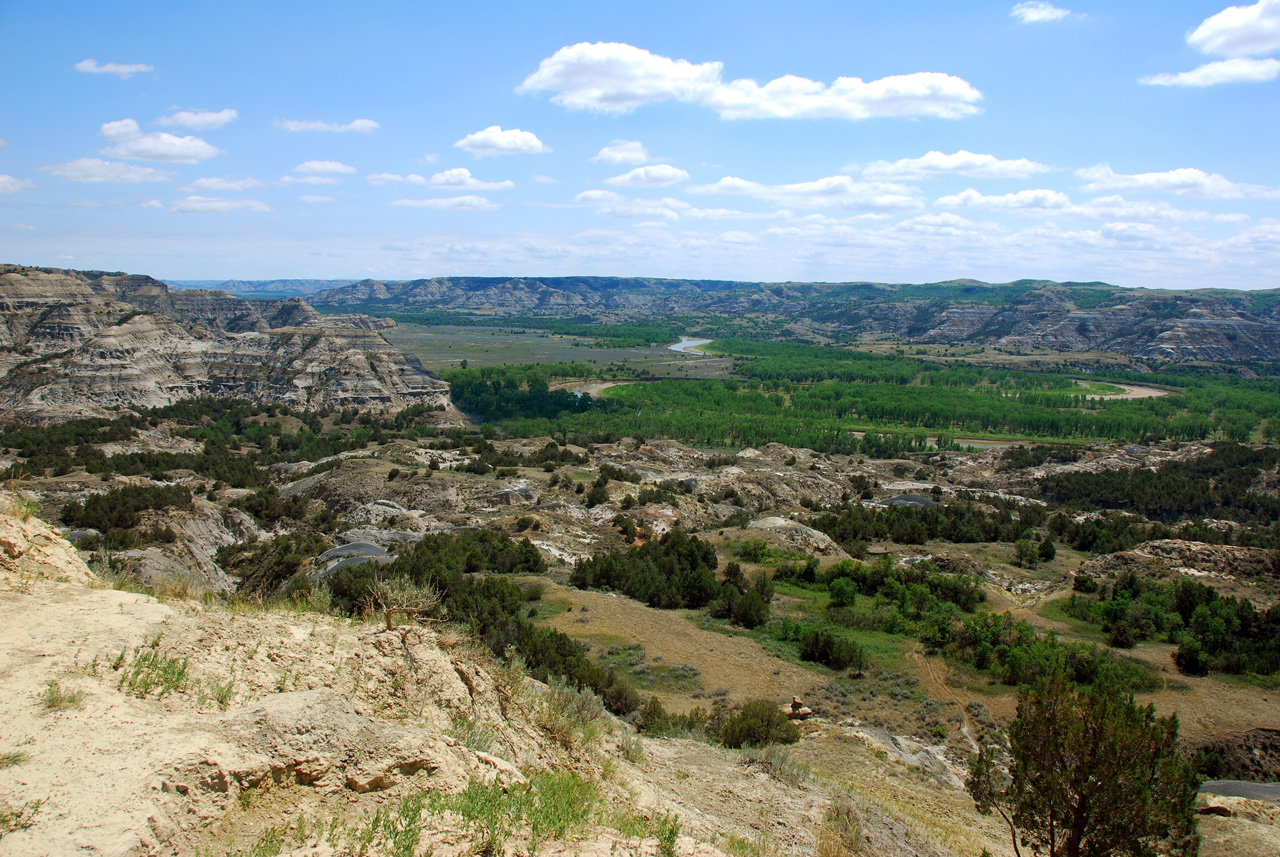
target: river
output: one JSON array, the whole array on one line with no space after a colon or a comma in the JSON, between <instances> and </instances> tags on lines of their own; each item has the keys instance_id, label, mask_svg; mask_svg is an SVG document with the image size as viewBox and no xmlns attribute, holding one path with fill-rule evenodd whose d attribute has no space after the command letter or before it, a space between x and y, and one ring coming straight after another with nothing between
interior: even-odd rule
<instances>
[{"instance_id":1,"label":"river","mask_svg":"<svg viewBox=\"0 0 1280 857\"><path fill-rule=\"evenodd\" d=\"M682 336L680 342L675 344L669 345L668 349L679 353L688 354L695 354L700 353L695 350L714 341L709 339L694 339Z\"/></svg>"}]
</instances>

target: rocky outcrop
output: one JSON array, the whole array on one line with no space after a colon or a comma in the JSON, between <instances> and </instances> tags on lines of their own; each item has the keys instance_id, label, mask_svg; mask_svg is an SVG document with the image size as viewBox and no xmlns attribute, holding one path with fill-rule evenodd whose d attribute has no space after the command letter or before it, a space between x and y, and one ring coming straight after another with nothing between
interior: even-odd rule
<instances>
[{"instance_id":1,"label":"rocky outcrop","mask_svg":"<svg viewBox=\"0 0 1280 857\"><path fill-rule=\"evenodd\" d=\"M387 343L379 332L391 322L352 315L324 316L300 299L253 301L209 291L172 292L162 283L147 277L0 266L0 371L6 372L0 391L0 408L30 418L55 419L102 413L110 407L154 407L201 395L227 396L306 407L357 407L388 411L419 403L439 408L448 405L448 385Z\"/></svg>"}]
</instances>

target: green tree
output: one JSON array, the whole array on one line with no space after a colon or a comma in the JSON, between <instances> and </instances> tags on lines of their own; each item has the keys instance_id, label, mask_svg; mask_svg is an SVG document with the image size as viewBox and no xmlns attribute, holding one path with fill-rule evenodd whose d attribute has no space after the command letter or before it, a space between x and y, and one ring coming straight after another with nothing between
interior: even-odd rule
<instances>
[{"instance_id":1,"label":"green tree","mask_svg":"<svg viewBox=\"0 0 1280 857\"><path fill-rule=\"evenodd\" d=\"M1110 672L1099 677L1090 688L1078 689L1060 667L1021 694L1017 714L1009 729L1011 763L1008 779L997 767L989 746L971 758L967 788L982 815L998 812L1010 828L1015 853L1021 857L1020 845L1050 857L1193 857L1199 849L1194 803L1200 780L1191 761L1179 751L1177 717L1157 717L1153 706L1139 707Z\"/></svg>"}]
</instances>

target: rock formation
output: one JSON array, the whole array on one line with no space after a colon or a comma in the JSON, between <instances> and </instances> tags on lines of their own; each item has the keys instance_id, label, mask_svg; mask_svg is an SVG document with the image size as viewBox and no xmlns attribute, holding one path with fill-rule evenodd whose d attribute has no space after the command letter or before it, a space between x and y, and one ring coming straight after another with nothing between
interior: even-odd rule
<instances>
[{"instance_id":1,"label":"rock formation","mask_svg":"<svg viewBox=\"0 0 1280 857\"><path fill-rule=\"evenodd\" d=\"M359 315L321 315L301 299L253 301L211 291L171 292L165 284L145 276L0 265L0 408L28 418L57 419L102 413L111 406L152 407L202 395L227 396L299 406L359 407L393 411L418 402L435 407L448 404L448 385L425 370L417 360L392 348L379 332L391 323Z\"/></svg>"}]
</instances>

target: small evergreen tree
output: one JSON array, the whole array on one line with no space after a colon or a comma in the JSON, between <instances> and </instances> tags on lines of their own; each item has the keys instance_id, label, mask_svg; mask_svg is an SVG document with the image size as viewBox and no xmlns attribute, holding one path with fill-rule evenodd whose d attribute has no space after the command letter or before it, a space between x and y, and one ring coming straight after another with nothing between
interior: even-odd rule
<instances>
[{"instance_id":1,"label":"small evergreen tree","mask_svg":"<svg viewBox=\"0 0 1280 857\"><path fill-rule=\"evenodd\" d=\"M1009 729L1011 763L1008 780L997 767L990 746L971 758L967 788L982 815L998 812L1010 828L1015 854L1021 857L1020 845L1050 857L1193 857L1199 850L1194 804L1200 780L1191 761L1179 750L1177 717L1157 717L1153 706L1138 707L1112 672L1106 671L1087 689L1078 689L1061 666L1021 694L1017 714Z\"/></svg>"}]
</instances>

